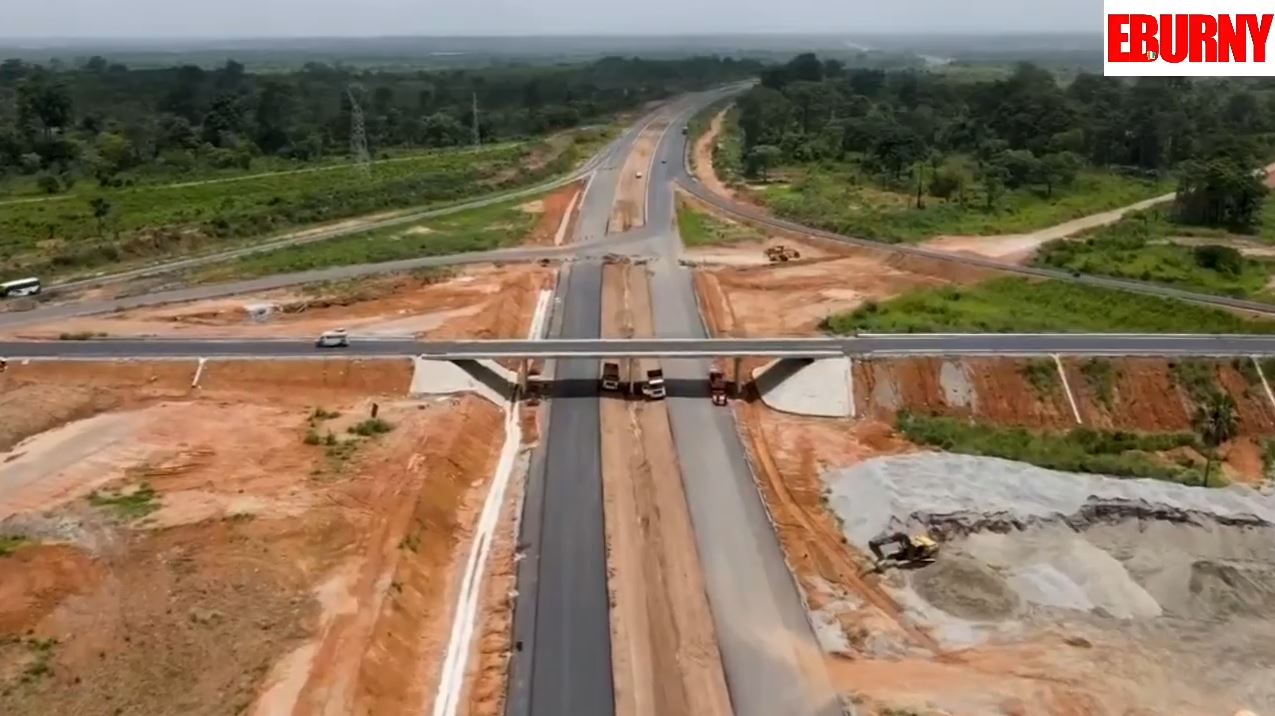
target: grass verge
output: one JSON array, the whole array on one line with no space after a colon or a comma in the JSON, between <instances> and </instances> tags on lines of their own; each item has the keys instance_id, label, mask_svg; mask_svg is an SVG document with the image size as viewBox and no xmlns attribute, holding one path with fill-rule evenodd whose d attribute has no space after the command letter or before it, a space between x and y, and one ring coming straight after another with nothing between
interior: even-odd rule
<instances>
[{"instance_id":1,"label":"grass verge","mask_svg":"<svg viewBox=\"0 0 1275 716\"><path fill-rule=\"evenodd\" d=\"M974 332L997 333L1037 331L1056 332L1230 333L1275 333L1275 320L1245 318L1223 310L1160 297L1057 281L1033 281L1009 276L966 287L942 287L921 289L882 303L869 302L851 312L836 314L825 320L823 328L834 333L869 332L894 333L947 332Z\"/></svg>"},{"instance_id":2,"label":"grass verge","mask_svg":"<svg viewBox=\"0 0 1275 716\"><path fill-rule=\"evenodd\" d=\"M1202 474L1194 459L1183 457L1180 462L1158 454L1181 448L1198 449L1197 437L1189 433L1145 434L1076 428L1066 432L1036 431L1018 427L1004 427L975 423L951 417L931 416L900 412L896 427L913 443L957 453L1001 458L1028 463L1049 469L1135 478L1153 478L1188 484L1198 484ZM1223 483L1216 470L1210 481L1215 486Z\"/></svg>"},{"instance_id":3,"label":"grass verge","mask_svg":"<svg viewBox=\"0 0 1275 716\"><path fill-rule=\"evenodd\" d=\"M698 208L691 202L679 196L677 203L677 219L679 233L685 246L692 247L732 243L742 241L760 241L766 239L765 235L745 225L724 221Z\"/></svg>"},{"instance_id":4,"label":"grass verge","mask_svg":"<svg viewBox=\"0 0 1275 716\"><path fill-rule=\"evenodd\" d=\"M1191 236L1192 241L1219 235L1216 231L1174 224L1166 218L1165 209L1158 208L1136 214L1086 235L1084 239L1056 240L1042 246L1034 260L1035 265L1077 272L1161 283L1212 294L1261 300L1271 300L1267 287L1272 275L1272 263L1245 256L1236 248L1225 244L1195 243L1188 245L1170 242L1172 238ZM1219 237L1216 241L1225 242L1229 239Z\"/></svg>"},{"instance_id":5,"label":"grass verge","mask_svg":"<svg viewBox=\"0 0 1275 716\"><path fill-rule=\"evenodd\" d=\"M536 197L524 197L421 221L243 257L227 263L211 266L196 273L192 280L197 283L213 282L350 265L381 262L494 249L516 244L531 231L540 216L520 208Z\"/></svg>"}]
</instances>

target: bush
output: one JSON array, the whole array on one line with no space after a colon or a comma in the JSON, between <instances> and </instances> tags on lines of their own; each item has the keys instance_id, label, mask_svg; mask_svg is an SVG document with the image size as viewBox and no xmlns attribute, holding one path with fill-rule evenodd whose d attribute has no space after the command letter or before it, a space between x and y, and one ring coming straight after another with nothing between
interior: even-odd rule
<instances>
[{"instance_id":1,"label":"bush","mask_svg":"<svg viewBox=\"0 0 1275 716\"><path fill-rule=\"evenodd\" d=\"M390 432L394 428L391 424L379 418L372 418L363 421L349 428L350 433L362 436L371 436Z\"/></svg>"},{"instance_id":2,"label":"bush","mask_svg":"<svg viewBox=\"0 0 1275 716\"><path fill-rule=\"evenodd\" d=\"M1198 479L1193 469L1163 460L1152 454L1180 447L1200 448L1197 438L1191 433L1149 434L1077 428L1067 432L1035 431L1019 427L1003 427L975 423L948 417L920 415L901 410L897 419L898 428L911 442L957 453L995 457L1023 462L1054 470L1101 474L1121 477L1154 478L1187 483Z\"/></svg>"},{"instance_id":3,"label":"bush","mask_svg":"<svg viewBox=\"0 0 1275 716\"><path fill-rule=\"evenodd\" d=\"M320 436L316 430L310 429L306 434L304 438L304 443L308 445L316 445L320 444L321 440Z\"/></svg>"},{"instance_id":4,"label":"bush","mask_svg":"<svg viewBox=\"0 0 1275 716\"><path fill-rule=\"evenodd\" d=\"M1193 256L1197 265L1205 269L1217 271L1232 276L1237 276L1243 271L1245 264L1243 255L1235 248L1217 245L1204 245L1195 247L1193 251Z\"/></svg>"}]
</instances>

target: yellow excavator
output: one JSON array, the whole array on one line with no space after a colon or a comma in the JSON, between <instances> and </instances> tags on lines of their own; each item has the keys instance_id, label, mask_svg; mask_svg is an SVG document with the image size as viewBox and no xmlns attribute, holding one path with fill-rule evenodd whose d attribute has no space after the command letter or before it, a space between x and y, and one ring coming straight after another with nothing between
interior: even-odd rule
<instances>
[{"instance_id":1,"label":"yellow excavator","mask_svg":"<svg viewBox=\"0 0 1275 716\"><path fill-rule=\"evenodd\" d=\"M883 569L889 566L921 566L934 562L937 558L939 550L939 543L928 533L910 534L898 532L891 535L880 537L869 542L869 547L876 560L876 569ZM886 547L895 546L892 551L887 552Z\"/></svg>"}]
</instances>

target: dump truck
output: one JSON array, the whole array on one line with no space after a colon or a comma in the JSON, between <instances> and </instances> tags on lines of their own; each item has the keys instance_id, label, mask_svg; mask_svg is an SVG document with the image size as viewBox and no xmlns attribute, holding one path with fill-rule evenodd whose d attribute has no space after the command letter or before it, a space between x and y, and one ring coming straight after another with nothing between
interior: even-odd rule
<instances>
[{"instance_id":1,"label":"dump truck","mask_svg":"<svg viewBox=\"0 0 1275 716\"><path fill-rule=\"evenodd\" d=\"M902 531L890 535L879 537L869 542L869 547L876 560L878 569L893 565L918 566L930 563L937 559L939 549L937 541L930 535L925 533L908 535ZM894 550L887 552L884 548L893 546Z\"/></svg>"},{"instance_id":2,"label":"dump truck","mask_svg":"<svg viewBox=\"0 0 1275 716\"><path fill-rule=\"evenodd\" d=\"M766 248L764 253L767 259L771 262L785 262L800 258L800 253L796 250L788 247L782 244L778 244Z\"/></svg>"},{"instance_id":3,"label":"dump truck","mask_svg":"<svg viewBox=\"0 0 1275 716\"><path fill-rule=\"evenodd\" d=\"M714 405L721 406L727 405L727 387L724 374L722 371L714 369L709 372L710 397Z\"/></svg>"},{"instance_id":4,"label":"dump truck","mask_svg":"<svg viewBox=\"0 0 1275 716\"><path fill-rule=\"evenodd\" d=\"M620 368L618 363L612 362L604 362L603 367L601 381L601 389L604 391L618 391L620 388Z\"/></svg>"},{"instance_id":5,"label":"dump truck","mask_svg":"<svg viewBox=\"0 0 1275 716\"><path fill-rule=\"evenodd\" d=\"M652 369L647 372L647 378L643 388L643 393L649 400L663 400L666 396L666 388L662 369Z\"/></svg>"}]
</instances>

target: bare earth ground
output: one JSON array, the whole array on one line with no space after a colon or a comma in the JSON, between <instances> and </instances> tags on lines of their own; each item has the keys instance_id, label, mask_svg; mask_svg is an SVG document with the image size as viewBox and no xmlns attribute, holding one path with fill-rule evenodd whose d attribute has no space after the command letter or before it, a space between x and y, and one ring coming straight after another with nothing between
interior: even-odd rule
<instances>
[{"instance_id":1,"label":"bare earth ground","mask_svg":"<svg viewBox=\"0 0 1275 716\"><path fill-rule=\"evenodd\" d=\"M918 288L949 283L972 283L992 275L986 271L913 256L905 256L882 250L842 246L815 240L797 241L785 239L786 243L802 251L802 260L785 263L738 267L703 267L694 274L696 288L715 328L722 335L738 337L809 335L815 333L820 322L832 314L853 309L870 300L882 300ZM727 254L760 255L761 245L708 248L707 254ZM823 253L827 258L806 259L808 249L812 257ZM687 252L693 261L696 252Z\"/></svg>"},{"instance_id":2,"label":"bare earth ground","mask_svg":"<svg viewBox=\"0 0 1275 716\"><path fill-rule=\"evenodd\" d=\"M90 364L13 365L0 380L4 397L57 385L64 396L118 394L117 404L130 406L31 437L4 453L0 476L0 531L30 540L0 563L5 598L0 606L1 711L5 713L308 713L335 712L416 713L427 707L454 588L458 547L479 503L497 450L486 436L500 428L500 410L475 398L418 404L404 400L411 366L405 361L368 363L301 362L273 367L291 380L237 380L249 367L231 364L202 391L189 389L189 364L127 364L97 373ZM345 430L366 415L371 399L396 429L380 438L355 438ZM135 512L100 500L139 489L144 484L156 493ZM309 445L302 439L313 423L321 434L332 433L339 446ZM336 418L310 421L313 405L342 413ZM5 422L25 407L6 405Z\"/></svg>"},{"instance_id":3,"label":"bare earth ground","mask_svg":"<svg viewBox=\"0 0 1275 716\"><path fill-rule=\"evenodd\" d=\"M10 554L0 557L0 714L422 713L430 709L470 535L497 457L503 420L500 409L475 397L426 401L406 399L413 372L410 361L207 361L194 388L197 362L10 362L0 381L0 535L22 538ZM503 697L513 565L513 514L517 485L497 536L474 651L466 713L499 714ZM536 297L515 287L541 277L533 271L512 286L499 273L487 269L498 289L480 286L480 272L454 289L485 298L479 309L440 327L457 335L523 336L529 326ZM373 401L395 429L385 435L357 438L348 429L367 416ZM316 406L340 415L313 418ZM528 440L535 440L534 414L528 418Z\"/></svg>"},{"instance_id":4,"label":"bare earth ground","mask_svg":"<svg viewBox=\"0 0 1275 716\"><path fill-rule=\"evenodd\" d=\"M235 297L149 307L98 316L74 318L16 328L9 337L29 339L52 339L67 334L106 334L112 336L154 336L196 338L227 337L313 337L326 330L342 327L360 335L409 335L442 338L458 336L483 337L514 336L513 325L534 306L540 290L552 286L554 269L525 265L477 266L462 270L398 276L244 295Z\"/></svg>"},{"instance_id":5,"label":"bare earth ground","mask_svg":"<svg viewBox=\"0 0 1275 716\"><path fill-rule=\"evenodd\" d=\"M612 608L613 660L617 713L624 716L664 714L730 714L731 710L695 542L664 404L629 401L610 395L601 401L604 502ZM613 337L653 335L649 288L644 268L627 263L605 265L603 283L603 335ZM635 373L647 366L634 366Z\"/></svg>"},{"instance_id":6,"label":"bare earth ground","mask_svg":"<svg viewBox=\"0 0 1275 716\"><path fill-rule=\"evenodd\" d=\"M642 129L622 168L607 231L612 234L619 233L644 226L645 222L647 183L649 181L650 165L661 135L668 125L668 119L659 119Z\"/></svg>"},{"instance_id":7,"label":"bare earth ground","mask_svg":"<svg viewBox=\"0 0 1275 716\"><path fill-rule=\"evenodd\" d=\"M714 167L714 151L717 139L721 132L725 115L729 109L723 109L712 118L708 129L699 137L694 146L693 155L693 166L695 177L705 186L715 193L727 197L734 197L734 192L721 181Z\"/></svg>"}]
</instances>

